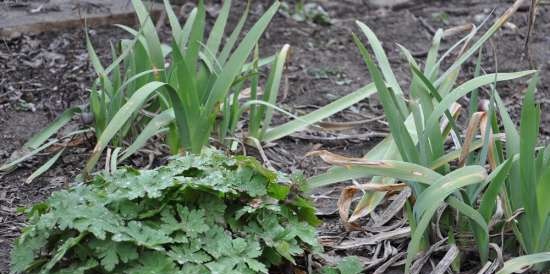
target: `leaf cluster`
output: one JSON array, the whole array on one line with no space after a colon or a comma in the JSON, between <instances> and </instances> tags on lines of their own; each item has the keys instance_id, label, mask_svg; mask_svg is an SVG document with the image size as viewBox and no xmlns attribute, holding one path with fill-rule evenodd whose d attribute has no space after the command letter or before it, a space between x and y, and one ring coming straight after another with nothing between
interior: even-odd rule
<instances>
[{"instance_id":1,"label":"leaf cluster","mask_svg":"<svg viewBox=\"0 0 550 274\"><path fill-rule=\"evenodd\" d=\"M264 168L254 159L245 156L229 157L217 151L210 150L200 155L190 155L175 158L168 164L153 170L120 169L111 174L104 173L96 175L91 183L75 185L69 189L56 192L45 202L37 204L26 210L30 223L16 242L12 255L12 273L18 273L248 273L267 273L270 266L288 261L294 262L293 258L307 250L317 250L314 224L318 223L311 204L299 194L299 186L292 184L288 178Z\"/></svg>"},{"instance_id":2,"label":"leaf cluster","mask_svg":"<svg viewBox=\"0 0 550 274\"><path fill-rule=\"evenodd\" d=\"M521 1L517 1L478 38L475 38L482 26L471 26L468 34L440 56L441 40L455 33L457 29L437 30L424 62L418 62L405 47L399 46L411 70L411 81L408 94L399 84L380 41L367 25L357 22L359 28L369 42L369 47L365 46L357 35L352 35L376 87L391 134L360 159L343 157L325 151L317 152L325 161L337 165L327 172L309 179L311 186L316 187L351 179L370 177L373 184L395 185L399 181L405 182L412 191L412 197L405 204L405 212L412 231L405 266L405 273L410 273L412 263L417 253L428 248L434 235L431 224L448 233L448 244L469 245L468 241L462 241L461 237L472 238L477 245L482 266L490 259L489 247L491 230L500 231L511 225L519 245L526 254L544 254L533 258L535 263L547 256L550 225L550 209L541 197L548 193L549 185L550 150L537 147L540 121L540 109L535 105L534 95L538 77L535 71L483 74L481 59L484 45L503 25L518 8ZM520 129L516 129L497 91L497 83L534 75L527 90L523 108ZM343 220L353 222L371 213L387 194L384 188L365 193L349 217ZM464 63L478 53L474 77L462 83L458 81ZM477 109L483 86L491 86L486 107ZM463 108L467 110L468 126L463 130L457 126ZM447 69L442 69L443 62L455 49L459 54ZM499 205L504 208L504 219L500 220L496 213ZM465 108L459 103L465 96L471 105ZM434 218L438 209L442 209L440 217ZM524 210L517 219L513 214ZM536 269L541 270L548 266L540 265ZM518 219L508 225L506 220Z\"/></svg>"},{"instance_id":3,"label":"leaf cluster","mask_svg":"<svg viewBox=\"0 0 550 274\"><path fill-rule=\"evenodd\" d=\"M363 268L363 267L361 263L358 258L354 256L350 256L343 259L334 267L325 267L321 270L321 274L358 274L362 272Z\"/></svg>"}]
</instances>

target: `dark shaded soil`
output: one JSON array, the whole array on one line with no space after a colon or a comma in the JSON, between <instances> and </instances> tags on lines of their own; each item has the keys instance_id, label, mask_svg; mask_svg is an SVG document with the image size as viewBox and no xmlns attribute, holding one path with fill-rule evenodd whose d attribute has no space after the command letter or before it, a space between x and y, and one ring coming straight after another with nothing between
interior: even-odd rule
<instances>
[{"instance_id":1,"label":"dark shaded soil","mask_svg":"<svg viewBox=\"0 0 550 274\"><path fill-rule=\"evenodd\" d=\"M512 1L471 0L467 1L414 1L390 9L369 5L368 1L348 0L343 1L318 1L332 17L332 26L322 26L307 22L297 22L280 14L275 18L261 43L264 52L271 54L288 42L291 46L292 52L286 73L288 80L288 93L281 101L282 106L297 113L310 111L354 90L371 81L364 65L351 39L351 31L358 32L353 20L360 20L370 26L382 41L399 80L405 88L410 74L400 55L396 42L420 56L430 47L432 28L446 28L467 23L478 23L494 9L493 16L501 14ZM0 42L0 163L4 161L30 137L68 107L85 104L94 73L89 66L81 29L62 32L54 32ZM51 192L64 186L78 174L94 140L88 140L75 149L70 149L50 171L30 184L23 183L45 158L39 157L0 179L0 273L8 273L10 245L24 223L24 219L15 209L45 199ZM302 169L310 176L328 167L317 159L303 157L309 150L321 148L357 156L364 155L381 137L365 137L362 133L386 131L384 123L375 121L345 133L359 137L340 140L326 140L318 135L301 135L280 140L275 147L265 150L275 166L284 170ZM538 96L543 109L542 134L550 136L550 10L550 6L542 5L532 39L532 55L540 70L542 79ZM524 7L509 20L514 25L499 32L494 40L499 71L517 71L529 68L528 58L522 58L527 23L528 9ZM320 236L341 236L344 230L336 217L335 204L340 190L321 189L316 192L319 211L325 214L325 223L320 229ZM333 120L356 120L379 116L383 113L375 98L366 100L337 116ZM101 57L107 60L109 41L116 41L125 36L125 32L113 27L93 29L91 37ZM519 112L521 92L525 85L524 80L502 84L498 88L515 118ZM494 54L488 47L484 65L485 70L494 71ZM268 6L267 1L253 1L254 19ZM233 9L238 16L244 0ZM372 250L363 250L360 256L369 257ZM468 63L464 71L471 73L474 65ZM80 126L80 121L73 121L73 128ZM219 4L212 4L212 11Z\"/></svg>"}]
</instances>

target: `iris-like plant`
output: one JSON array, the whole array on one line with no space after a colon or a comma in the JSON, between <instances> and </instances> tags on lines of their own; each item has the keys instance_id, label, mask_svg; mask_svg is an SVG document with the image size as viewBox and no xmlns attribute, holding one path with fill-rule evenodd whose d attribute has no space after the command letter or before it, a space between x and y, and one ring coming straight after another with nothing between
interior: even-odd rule
<instances>
[{"instance_id":1,"label":"iris-like plant","mask_svg":"<svg viewBox=\"0 0 550 274\"><path fill-rule=\"evenodd\" d=\"M132 0L140 22L139 31L125 26L119 26L133 35L133 39L121 41L118 45L111 46L113 63L106 67L102 65L88 37L86 37L89 56L98 77L91 89L90 103L97 143L83 173L90 173L105 149L110 145L117 147L129 145L124 150L116 148L110 157L115 161L122 161L138 151L153 136L164 135L167 144L173 154L183 151L198 153L213 139L224 145L229 145L234 138L244 138L245 142L256 145L266 142L271 142L312 125L362 100L375 92L374 85L368 85L321 108L308 114L298 117L276 106L276 102L289 46L285 46L273 57L259 58L257 47L260 38L280 5L277 1L261 16L244 37L240 38L249 10L248 6L228 38L223 40L232 1L225 1L209 35L205 39L205 8L202 0L189 15L183 26L179 22L168 1L164 1L173 37L171 45L162 44L146 8L140 0ZM23 156L1 167L0 171L7 170L59 141L46 142L58 129L70 120L70 115L80 111L71 109L52 125L37 135L38 139ZM284 124L273 126L271 120L275 110L295 118ZM271 66L264 88L259 87L260 68L264 66ZM248 112L247 128L240 130L237 126L244 118L244 112ZM55 162L55 157L38 170L42 173Z\"/></svg>"},{"instance_id":2,"label":"iris-like plant","mask_svg":"<svg viewBox=\"0 0 550 274\"><path fill-rule=\"evenodd\" d=\"M550 261L550 204L546 199L550 191L550 146L539 148L538 139L541 109L535 102L536 87L539 79L537 75L528 86L523 102L519 132L512 121L504 104L496 92L495 100L502 122L506 139L505 143L496 145L494 150L489 152L498 164L511 162L511 167L509 175L505 180L504 187L501 197L506 219L514 219L510 224L520 248L519 254L533 254L540 253L539 257L545 257L545 261ZM540 271L548 269L549 265L540 264L535 267ZM499 128L492 127L492 131L499 132Z\"/></svg>"},{"instance_id":3,"label":"iris-like plant","mask_svg":"<svg viewBox=\"0 0 550 274\"><path fill-rule=\"evenodd\" d=\"M479 40L469 45L477 30L474 26L469 35L456 44L439 59L438 54L440 41L445 32L438 30L422 71L408 50L400 46L403 54L408 61L412 72L412 80L407 100L395 77L379 41L367 26L359 22L357 24L369 41L377 61L378 66L355 34L354 39L365 61L376 88L391 130L391 136L377 145L362 159L347 158L324 151L317 153L327 162L342 166L331 168L327 173L312 177L309 181L314 187L362 177L372 177L371 182L375 184L393 185L399 180L405 182L411 189L415 199L406 204L408 218L412 231L406 263L407 273L417 252L428 246L429 238L429 225L437 209L446 203L467 218L478 245L482 263L488 260L489 228L488 223L493 213L496 197L511 167L511 160L496 165L489 153L493 153L494 147L493 138L486 126L493 122L494 108L485 113L469 113L470 124L464 132L464 140L460 138L461 132L456 124L460 108L456 101L472 92L471 101L478 100L477 89L483 86L531 75L534 71L511 73L498 73L479 76L458 85L456 81L463 63L476 53L482 46L506 21L517 9L522 1L518 1L483 34ZM378 192L367 192L360 201L350 217L345 216L346 222L353 222L371 212L382 200L387 190L391 190L392 186L375 188L370 184L363 189L377 189ZM462 46L457 60L445 71L439 74L439 65L449 52ZM481 128L483 138L477 141L473 138L476 128ZM489 161L493 171L488 174L483 166ZM454 241L453 230L450 224L449 241ZM454 144L454 150L447 150L449 140ZM481 153L472 153L481 148Z\"/></svg>"}]
</instances>

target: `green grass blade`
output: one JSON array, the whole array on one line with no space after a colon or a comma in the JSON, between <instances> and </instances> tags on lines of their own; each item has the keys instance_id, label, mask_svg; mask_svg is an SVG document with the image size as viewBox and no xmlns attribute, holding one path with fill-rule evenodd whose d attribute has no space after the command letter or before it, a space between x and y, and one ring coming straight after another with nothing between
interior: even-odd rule
<instances>
[{"instance_id":1,"label":"green grass blade","mask_svg":"<svg viewBox=\"0 0 550 274\"><path fill-rule=\"evenodd\" d=\"M472 220L471 227L479 247L480 257L483 264L487 262L489 253L489 232L487 223L481 214L473 208L467 204L463 202L452 196L447 199L447 203L452 207L458 210L462 214Z\"/></svg>"},{"instance_id":2,"label":"green grass blade","mask_svg":"<svg viewBox=\"0 0 550 274\"><path fill-rule=\"evenodd\" d=\"M470 119L472 115L477 111L479 103L479 92L476 88L476 90L472 91L470 98L470 102L468 109L468 116ZM480 75L481 71L481 65L483 53L482 49L480 49L476 61L476 65L474 71L474 78L478 77Z\"/></svg>"},{"instance_id":3,"label":"green grass blade","mask_svg":"<svg viewBox=\"0 0 550 274\"><path fill-rule=\"evenodd\" d=\"M502 186L506 179L511 168L513 163L513 159L509 159L500 165L490 174L488 178L489 184L482 196L481 202L478 210L483 217L488 222L493 214L494 207L496 206L497 197L500 192ZM477 197L477 195L473 197L471 198Z\"/></svg>"},{"instance_id":4,"label":"green grass blade","mask_svg":"<svg viewBox=\"0 0 550 274\"><path fill-rule=\"evenodd\" d=\"M197 17L198 10L197 8L193 8L193 9L188 16L188 17L182 29L182 34L180 40L176 41L176 42L178 46L181 50L184 50L187 46L193 25ZM182 56L185 52L181 52Z\"/></svg>"},{"instance_id":5,"label":"green grass blade","mask_svg":"<svg viewBox=\"0 0 550 274\"><path fill-rule=\"evenodd\" d=\"M204 0L199 0L196 18L192 26L186 51L185 52L185 61L188 67L188 72L195 72L197 69L197 63L199 58L199 54L204 35L206 15L204 4Z\"/></svg>"},{"instance_id":6,"label":"green grass blade","mask_svg":"<svg viewBox=\"0 0 550 274\"><path fill-rule=\"evenodd\" d=\"M219 56L219 62L223 65L224 65L229 57L232 50L235 45L236 42L239 37L244 26L246 22L250 8L251 0L248 0L247 3L245 10L244 9L243 14L239 20L233 31L225 43L225 44Z\"/></svg>"},{"instance_id":7,"label":"green grass blade","mask_svg":"<svg viewBox=\"0 0 550 274\"><path fill-rule=\"evenodd\" d=\"M442 201L453 192L458 189L465 186L482 182L488 177L484 168L480 166L466 166L449 173L445 178L431 184L426 190L417 197L417 201L414 207L414 212L416 217L420 218L428 208L434 206L434 201Z\"/></svg>"},{"instance_id":8,"label":"green grass blade","mask_svg":"<svg viewBox=\"0 0 550 274\"><path fill-rule=\"evenodd\" d=\"M119 160L119 154L121 150L121 148L120 147L116 147L113 151L110 158L110 164L109 162L110 172L113 173L117 170L117 168Z\"/></svg>"},{"instance_id":9,"label":"green grass blade","mask_svg":"<svg viewBox=\"0 0 550 274\"><path fill-rule=\"evenodd\" d=\"M525 211L524 221L519 223L525 238L526 249L529 253L537 251L539 243L538 237L539 233L538 229L542 225L540 222L536 196L536 186L537 182L536 177L537 171L535 170L536 156L536 146L537 146L541 112L539 106L535 102L535 92L538 81L538 76L535 76L531 81L524 97L521 115L520 134L520 152L519 167L521 179L520 182L513 182L521 185L519 194L522 198Z\"/></svg>"},{"instance_id":10,"label":"green grass blade","mask_svg":"<svg viewBox=\"0 0 550 274\"><path fill-rule=\"evenodd\" d=\"M30 158L35 155L59 141L58 139L53 139L48 142L27 153L26 152L23 156L16 159L8 163L6 163L1 166L0 167L0 171L7 171L14 167L18 164Z\"/></svg>"},{"instance_id":11,"label":"green grass blade","mask_svg":"<svg viewBox=\"0 0 550 274\"><path fill-rule=\"evenodd\" d=\"M392 70L388 59L385 53L381 43L373 31L366 25L360 21L356 21L356 23L362 31L367 38L375 55L377 61L384 78L388 83L391 89L395 92L397 96L403 96L403 92ZM405 103L402 101L400 101L398 106L401 112L408 113Z\"/></svg>"},{"instance_id":12,"label":"green grass blade","mask_svg":"<svg viewBox=\"0 0 550 274\"><path fill-rule=\"evenodd\" d=\"M404 160L416 163L419 163L419 156L414 143L404 124L404 119L399 113L408 113L408 109L406 112L401 112L399 106L395 104L390 91L386 86L382 77L382 73L374 63L368 51L357 37L358 36L353 35L353 39L356 45L359 49L361 53L375 84L379 97L384 109L384 112L388 121L392 135Z\"/></svg>"},{"instance_id":13,"label":"green grass blade","mask_svg":"<svg viewBox=\"0 0 550 274\"><path fill-rule=\"evenodd\" d=\"M167 109L154 117L141 132L136 138L134 142L123 152L120 158L120 162L132 155L144 146L149 139L159 133L162 129L170 124L175 119L175 115L173 109Z\"/></svg>"},{"instance_id":14,"label":"green grass blade","mask_svg":"<svg viewBox=\"0 0 550 274\"><path fill-rule=\"evenodd\" d=\"M261 67L272 64L275 60L277 56L275 55L264 58L260 58L257 62L257 67ZM247 73L253 70L253 66L254 66L253 62L243 64L242 73Z\"/></svg>"},{"instance_id":15,"label":"green grass blade","mask_svg":"<svg viewBox=\"0 0 550 274\"><path fill-rule=\"evenodd\" d=\"M542 224L546 218L550 222L550 205L545 194L550 193L550 163L545 163L545 164L541 171L542 174L538 181L536 188L536 193L541 195L536 195L537 197L539 216ZM550 230L540 230L543 231L550 231Z\"/></svg>"},{"instance_id":16,"label":"green grass blade","mask_svg":"<svg viewBox=\"0 0 550 274\"><path fill-rule=\"evenodd\" d=\"M153 81L143 86L134 93L113 117L97 141L96 145L83 171L84 177L88 177L95 166L104 149L105 149L111 140L124 125L133 113L137 112L153 92L156 92L159 88L163 87L165 83Z\"/></svg>"},{"instance_id":17,"label":"green grass blade","mask_svg":"<svg viewBox=\"0 0 550 274\"><path fill-rule=\"evenodd\" d=\"M87 29L85 30L86 46L90 61L95 71L98 75L105 74L105 70L91 42Z\"/></svg>"},{"instance_id":18,"label":"green grass blade","mask_svg":"<svg viewBox=\"0 0 550 274\"><path fill-rule=\"evenodd\" d=\"M411 64L411 69L414 75L418 77L429 92L431 96L437 100L437 102L441 102L443 99L442 97L437 90L432 84L430 80L415 66ZM456 133L460 132L454 120L455 120L447 108L444 113L447 118L448 119L451 126Z\"/></svg>"},{"instance_id":19,"label":"green grass blade","mask_svg":"<svg viewBox=\"0 0 550 274\"><path fill-rule=\"evenodd\" d=\"M268 129L263 136L261 141L266 142L271 142L298 131L305 129L305 128L331 116L336 113L341 111L353 105L370 96L376 92L376 88L374 84L370 84L334 101L323 107L305 115L301 116L299 120L296 119L278 126Z\"/></svg>"},{"instance_id":20,"label":"green grass blade","mask_svg":"<svg viewBox=\"0 0 550 274\"><path fill-rule=\"evenodd\" d=\"M450 74L455 72L457 68L458 68L465 62L474 54L506 23L513 13L515 13L522 3L524 1L516 1L513 6L506 10L504 14L496 20L494 24L475 42L472 46L453 63L449 69L440 76L436 82L435 86L439 86Z\"/></svg>"},{"instance_id":21,"label":"green grass blade","mask_svg":"<svg viewBox=\"0 0 550 274\"><path fill-rule=\"evenodd\" d=\"M81 109L78 107L74 107L66 110L57 118L43 130L36 134L23 145L24 148L27 148L32 150L37 148L50 138L53 135L69 122L70 122L75 115L81 113Z\"/></svg>"},{"instance_id":22,"label":"green grass blade","mask_svg":"<svg viewBox=\"0 0 550 274\"><path fill-rule=\"evenodd\" d=\"M231 0L223 1L223 5L221 9L214 25L210 33L210 35L207 41L206 46L210 52L216 56L219 50L220 45L223 37L231 6Z\"/></svg>"},{"instance_id":23,"label":"green grass blade","mask_svg":"<svg viewBox=\"0 0 550 274\"><path fill-rule=\"evenodd\" d=\"M506 137L506 155L518 155L520 151L520 138L519 133L514 122L511 118L505 105L498 93L495 93L495 100ZM508 199L512 210L522 207L521 185L517 183L507 184L507 199ZM509 175L509 182L520 182L520 169L519 165L513 165Z\"/></svg>"},{"instance_id":24,"label":"green grass blade","mask_svg":"<svg viewBox=\"0 0 550 274\"><path fill-rule=\"evenodd\" d=\"M250 99L253 100L257 100L258 96L259 72L259 49L257 45L254 50L254 54L251 73L252 73L250 80L250 88L251 92ZM258 140L260 127L261 118L258 114L258 108L255 104L250 107L248 122L248 136L255 136Z\"/></svg>"},{"instance_id":25,"label":"green grass blade","mask_svg":"<svg viewBox=\"0 0 550 274\"><path fill-rule=\"evenodd\" d=\"M157 34L156 29L148 12L145 6L141 0L132 0L132 3L138 17L141 27L140 32L143 32L150 57L150 62L154 65L153 69L160 69L164 68L164 61L160 40Z\"/></svg>"},{"instance_id":26,"label":"green grass blade","mask_svg":"<svg viewBox=\"0 0 550 274\"><path fill-rule=\"evenodd\" d=\"M213 110L216 104L223 100L230 88L234 80L241 70L243 65L266 28L278 9L280 4L279 2L275 2L262 16L250 30L241 42L240 44L224 66L222 72L216 80L213 85L207 100L205 107L208 111Z\"/></svg>"},{"instance_id":27,"label":"green grass blade","mask_svg":"<svg viewBox=\"0 0 550 274\"><path fill-rule=\"evenodd\" d=\"M65 148L63 148L52 157L45 163L42 165L31 174L25 181L25 183L29 184L30 183L35 179L40 176L47 171L54 165L65 150Z\"/></svg>"},{"instance_id":28,"label":"green grass blade","mask_svg":"<svg viewBox=\"0 0 550 274\"><path fill-rule=\"evenodd\" d=\"M463 148L457 150L455 150L444 155L440 157L432 162L431 167L433 169L437 169L455 160L459 159L460 156ZM483 143L483 142L479 141L474 141L470 146L468 150L468 154L482 147Z\"/></svg>"},{"instance_id":29,"label":"green grass blade","mask_svg":"<svg viewBox=\"0 0 550 274\"><path fill-rule=\"evenodd\" d=\"M431 130L431 127L439 126L439 119L451 106L455 102L460 98L466 95L470 92L478 88L495 82L495 81L506 81L515 79L520 78L534 73L537 71L522 71L524 72L506 73L490 74L478 77L470 80L457 87L446 96L443 99L440 103L436 105L432 114L428 118L426 124L426 131Z\"/></svg>"},{"instance_id":30,"label":"green grass blade","mask_svg":"<svg viewBox=\"0 0 550 274\"><path fill-rule=\"evenodd\" d=\"M431 75L430 79L431 81L435 81L436 76L439 69L439 67L437 63L437 59L439 52L441 40L443 36L444 31L442 29L438 29L435 34L432 41L432 45L428 52L425 64L424 70L424 74L429 75L433 70L433 75Z\"/></svg>"},{"instance_id":31,"label":"green grass blade","mask_svg":"<svg viewBox=\"0 0 550 274\"><path fill-rule=\"evenodd\" d=\"M289 49L289 45L285 44L279 53L275 61L272 66L271 71L266 83L266 88L263 96L263 100L271 104L275 104L277 99L286 59ZM273 115L273 110L270 108L260 108L259 113L261 119L262 115L264 117L261 134L259 137L255 136L258 140L262 140L264 135L271 124L271 120Z\"/></svg>"},{"instance_id":32,"label":"green grass blade","mask_svg":"<svg viewBox=\"0 0 550 274\"><path fill-rule=\"evenodd\" d=\"M90 131L90 129L85 129L87 130L80 130L72 132L66 135L59 139L53 139L48 142L43 144L35 149L12 161L1 166L0 167L0 171L5 171L9 170L14 167L18 164L28 159L44 150L52 145L57 143L62 139L70 137L79 134L85 133Z\"/></svg>"},{"instance_id":33,"label":"green grass blade","mask_svg":"<svg viewBox=\"0 0 550 274\"><path fill-rule=\"evenodd\" d=\"M431 160L432 151L429 146L430 142L426 139L424 140L419 140L418 145L420 164L424 166L428 166ZM423 132L424 126L423 116L419 106L418 102L411 100L409 103L410 109L414 119L414 123L416 127L417 132Z\"/></svg>"},{"instance_id":34,"label":"green grass blade","mask_svg":"<svg viewBox=\"0 0 550 274\"><path fill-rule=\"evenodd\" d=\"M479 166L469 166L454 171L434 182L417 198L417 202L414 208L414 215L420 219L415 230L412 235L407 252L406 264L405 269L405 273L410 273L410 267L413 259L419 250L421 242L432 218L437 209L441 204L449 195L462 187L478 183L486 179L486 173L485 169Z\"/></svg>"},{"instance_id":35,"label":"green grass blade","mask_svg":"<svg viewBox=\"0 0 550 274\"><path fill-rule=\"evenodd\" d=\"M181 26L177 17L169 1L170 0L163 0L165 8L165 11L169 21L169 23L171 27L172 34L176 42L177 43L178 43L182 40L182 36L183 34Z\"/></svg>"}]
</instances>

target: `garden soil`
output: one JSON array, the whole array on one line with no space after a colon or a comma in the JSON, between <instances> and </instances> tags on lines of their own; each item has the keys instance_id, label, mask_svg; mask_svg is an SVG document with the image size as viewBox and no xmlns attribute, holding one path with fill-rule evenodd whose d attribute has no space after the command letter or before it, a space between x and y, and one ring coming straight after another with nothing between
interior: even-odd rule
<instances>
[{"instance_id":1,"label":"garden soil","mask_svg":"<svg viewBox=\"0 0 550 274\"><path fill-rule=\"evenodd\" d=\"M430 46L433 30L472 23L479 24L489 15L491 21L513 2L492 0L428 1L400 1L396 6L384 6L384 1L344 0L339 1L315 1L329 14L331 21L329 25L296 20L282 13L276 16L260 44L264 55L273 54L286 43L292 47L285 75L285 83L279 101L283 108L298 114L311 111L355 90L370 82L366 68L350 37L352 32L359 33L354 20L362 21L372 28L381 40L400 83L406 88L411 73L399 53L397 43L405 46L421 60ZM82 29L69 30L31 35L0 41L0 163L4 162L29 138L52 121L67 107L86 105L90 86L95 76L89 64ZM42 154L0 178L0 273L8 273L10 247L25 222L25 217L18 213L17 209L45 199L53 191L69 186L84 164L94 143L93 137L72 140L63 157L49 171L29 184L24 181L48 156ZM317 149L325 149L352 156L362 156L388 132L383 119L373 119L383 114L375 96L331 118L332 121L372 120L360 127L337 133L302 132L278 141L266 148L266 154L272 165L284 171L302 170L308 175L317 174L326 169L327 165L312 157L303 157L307 152ZM542 107L542 132L546 143L550 134L550 5L544 3L540 8L529 47L531 54L525 54L524 45L527 32L529 6L523 6L485 49L483 68L488 71L510 72L528 69L534 66L540 69L541 81L537 97ZM325 239L361 238L362 233L347 233L339 221L336 209L336 201L343 185L315 190L314 196L324 223L319 229L319 235ZM109 44L129 35L115 27L101 27L90 29L91 40L105 63L109 60ZM522 92L526 86L526 78L518 81L498 84L497 88L515 118L519 115ZM374 249L359 249L330 253L331 257L349 254L359 255L365 260L377 256ZM256 18L269 6L269 1L252 1L252 19ZM232 25L236 23L246 1L234 1ZM219 1L208 1L210 24L220 6ZM150 165L147 155L124 163L140 166ZM69 132L85 125L87 121L76 119L63 130ZM464 72L459 78L464 79L473 73L474 66L472 62L464 64ZM405 238L389 243L398 249L407 242ZM165 156L161 154L151 159L153 165L162 163ZM169 37L168 26L161 26L162 37ZM447 49L456 38L451 38L442 44ZM287 119L282 116L275 119L281 123ZM469 258L471 265L475 266L475 258ZM162 146L151 144L162 152Z\"/></svg>"}]
</instances>

